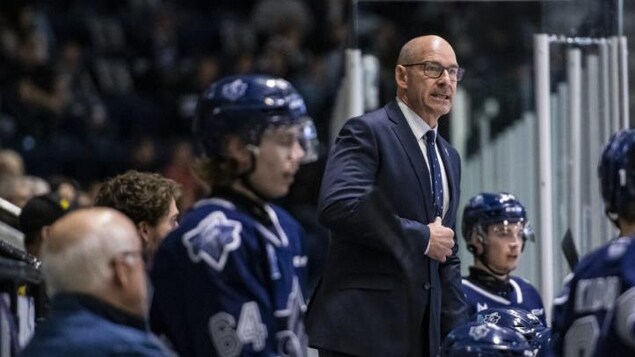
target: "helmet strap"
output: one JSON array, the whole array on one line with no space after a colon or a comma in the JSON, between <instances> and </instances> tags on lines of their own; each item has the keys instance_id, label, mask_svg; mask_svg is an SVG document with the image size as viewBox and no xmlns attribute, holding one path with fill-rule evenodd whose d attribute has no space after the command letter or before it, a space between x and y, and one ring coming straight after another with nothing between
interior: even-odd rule
<instances>
[{"instance_id":1,"label":"helmet strap","mask_svg":"<svg viewBox=\"0 0 635 357\"><path fill-rule=\"evenodd\" d=\"M247 148L250 154L250 163L249 168L239 174L238 178L240 182L244 187L246 189L256 196L257 199L265 203L267 200L261 192L259 192L253 184L251 178L250 179L251 174L255 172L257 163L257 155L259 152L259 148L253 145L248 145Z\"/></svg>"},{"instance_id":2,"label":"helmet strap","mask_svg":"<svg viewBox=\"0 0 635 357\"><path fill-rule=\"evenodd\" d=\"M498 271L489 264L489 260L487 236L484 229L478 225L476 234L482 246L481 254L477 254L479 249L476 249L474 253L476 259L492 274L500 278L507 279L512 270Z\"/></svg>"},{"instance_id":3,"label":"helmet strap","mask_svg":"<svg viewBox=\"0 0 635 357\"><path fill-rule=\"evenodd\" d=\"M479 258L484 267L494 275L501 278L506 279L508 278L512 270L500 271L498 271L491 266L488 262L488 258L487 251L485 248L484 250L480 258Z\"/></svg>"}]
</instances>

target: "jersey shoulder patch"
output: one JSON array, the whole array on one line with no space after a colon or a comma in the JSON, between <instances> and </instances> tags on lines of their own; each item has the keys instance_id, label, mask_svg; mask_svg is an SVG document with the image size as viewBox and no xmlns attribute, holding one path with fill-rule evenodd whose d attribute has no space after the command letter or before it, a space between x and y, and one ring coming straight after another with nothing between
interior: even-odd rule
<instances>
[{"instance_id":1,"label":"jersey shoulder patch","mask_svg":"<svg viewBox=\"0 0 635 357\"><path fill-rule=\"evenodd\" d=\"M194 228L188 231L183 235L182 240L190 258L194 263L205 262L214 269L218 271L223 270L228 258L230 252L240 248L241 242L242 222L228 218L223 211L214 211L201 220Z\"/></svg>"}]
</instances>

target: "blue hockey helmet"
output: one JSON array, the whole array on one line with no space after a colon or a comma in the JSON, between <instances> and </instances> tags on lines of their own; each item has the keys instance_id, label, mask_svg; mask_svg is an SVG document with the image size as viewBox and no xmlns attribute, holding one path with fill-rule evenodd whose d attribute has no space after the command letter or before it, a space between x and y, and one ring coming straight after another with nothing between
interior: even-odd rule
<instances>
[{"instance_id":1,"label":"blue hockey helmet","mask_svg":"<svg viewBox=\"0 0 635 357\"><path fill-rule=\"evenodd\" d=\"M221 78L210 85L204 93L200 96L193 124L193 133L204 155L208 157L224 156L227 135L234 135L240 137L246 144L258 146L262 135L266 129L273 125L297 125L299 129L299 141L305 153L302 163L311 162L317 159L318 142L316 129L312 120L307 114L305 103L301 96L289 82L281 78L263 75L241 75Z\"/></svg>"},{"instance_id":2,"label":"blue hockey helmet","mask_svg":"<svg viewBox=\"0 0 635 357\"><path fill-rule=\"evenodd\" d=\"M515 307L507 307L505 308L491 308L479 311L470 318L470 321L480 323L489 323L512 329L517 332L523 335L533 349L537 351L542 350L544 346L548 344L551 336L550 329L545 326L537 316L523 309Z\"/></svg>"},{"instance_id":3,"label":"blue hockey helmet","mask_svg":"<svg viewBox=\"0 0 635 357\"><path fill-rule=\"evenodd\" d=\"M602 154L598 170L601 194L606 206L605 211L609 218L615 221L618 214L623 214L629 210L629 203L635 201L635 130L629 129L624 129L612 135Z\"/></svg>"},{"instance_id":4,"label":"blue hockey helmet","mask_svg":"<svg viewBox=\"0 0 635 357\"><path fill-rule=\"evenodd\" d=\"M528 357L533 356L533 350L527 341L522 335L511 329L493 324L472 322L453 329L444 340L441 346L439 354L440 357L473 357L490 356L494 357L501 356L524 356Z\"/></svg>"},{"instance_id":5,"label":"blue hockey helmet","mask_svg":"<svg viewBox=\"0 0 635 357\"><path fill-rule=\"evenodd\" d=\"M526 211L524 207L514 195L504 192L499 193L481 193L471 198L466 205L463 212L462 231L464 239L469 242L471 237L472 232L476 229L481 229L485 231L489 225L505 222L510 223L516 223L520 222L525 224L523 232L523 244L527 239L534 240L534 234L532 229L527 223Z\"/></svg>"}]
</instances>

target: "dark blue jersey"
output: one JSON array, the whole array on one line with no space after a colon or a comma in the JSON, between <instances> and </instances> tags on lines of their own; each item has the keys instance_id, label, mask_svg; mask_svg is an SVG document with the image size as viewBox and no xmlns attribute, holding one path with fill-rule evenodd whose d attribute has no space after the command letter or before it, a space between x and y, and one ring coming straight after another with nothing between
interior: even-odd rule
<instances>
[{"instance_id":1,"label":"dark blue jersey","mask_svg":"<svg viewBox=\"0 0 635 357\"><path fill-rule=\"evenodd\" d=\"M554 356L635 356L635 245L632 238L621 237L591 253L578 263L573 272L566 280L563 291L554 301L553 330Z\"/></svg>"},{"instance_id":2,"label":"dark blue jersey","mask_svg":"<svg viewBox=\"0 0 635 357\"><path fill-rule=\"evenodd\" d=\"M178 228L165 239L155 256L151 276L154 292L150 315L152 328L156 333L165 335L181 356L303 356L306 352L307 338L304 331L303 318L305 303L301 292L306 258L302 252L303 231L297 222L285 211L272 205L261 206L260 211L266 219L258 218L251 212L238 208L235 203L225 199L211 198L199 202L185 217Z\"/></svg>"},{"instance_id":3,"label":"dark blue jersey","mask_svg":"<svg viewBox=\"0 0 635 357\"><path fill-rule=\"evenodd\" d=\"M512 276L505 282L501 282L495 285L489 283L482 277L485 273L474 274L477 270L472 267L470 276L462 279L462 285L468 307L468 313L470 316L480 311L490 308L499 308L514 307L523 309L533 314L540 319L545 326L547 326L543 302L541 297L537 290L526 280L518 277Z\"/></svg>"}]
</instances>

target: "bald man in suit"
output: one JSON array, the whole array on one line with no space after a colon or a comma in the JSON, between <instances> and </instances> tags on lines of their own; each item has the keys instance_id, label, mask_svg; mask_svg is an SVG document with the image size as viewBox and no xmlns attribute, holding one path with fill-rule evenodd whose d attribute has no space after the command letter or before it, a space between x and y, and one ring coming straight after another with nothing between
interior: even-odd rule
<instances>
[{"instance_id":1,"label":"bald man in suit","mask_svg":"<svg viewBox=\"0 0 635 357\"><path fill-rule=\"evenodd\" d=\"M397 88L396 99L380 109L348 120L340 132L330 153L322 185L319 204L319 220L331 233L329 251L322 278L310 302L307 319L307 328L311 345L319 350L320 356L436 356L442 338L452 329L467 320L466 305L461 288L460 261L457 255L455 224L460 197L460 158L456 150L437 133L439 119L451 109L458 82L463 74L451 45L442 37L432 35L413 38L402 47L395 70ZM376 199L375 191L385 198L390 214L378 214L371 203ZM389 236L382 227L387 226L395 228Z\"/></svg>"}]
</instances>

